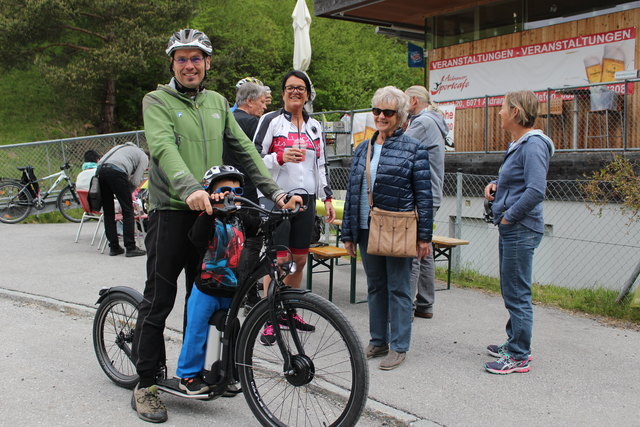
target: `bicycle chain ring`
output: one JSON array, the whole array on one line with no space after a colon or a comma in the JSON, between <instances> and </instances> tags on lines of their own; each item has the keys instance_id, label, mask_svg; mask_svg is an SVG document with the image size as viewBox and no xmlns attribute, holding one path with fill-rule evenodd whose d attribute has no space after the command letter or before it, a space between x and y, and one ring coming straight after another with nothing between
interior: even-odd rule
<instances>
[{"instance_id":1,"label":"bicycle chain ring","mask_svg":"<svg viewBox=\"0 0 640 427\"><path fill-rule=\"evenodd\" d=\"M45 205L44 201L39 197L33 200L33 205L37 210L41 210L44 209Z\"/></svg>"}]
</instances>

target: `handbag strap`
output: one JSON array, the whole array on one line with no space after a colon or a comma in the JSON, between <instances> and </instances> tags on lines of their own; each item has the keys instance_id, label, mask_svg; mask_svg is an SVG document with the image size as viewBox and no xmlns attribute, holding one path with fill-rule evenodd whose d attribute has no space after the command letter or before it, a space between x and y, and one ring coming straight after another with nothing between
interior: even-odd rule
<instances>
[{"instance_id":1,"label":"handbag strap","mask_svg":"<svg viewBox=\"0 0 640 427\"><path fill-rule=\"evenodd\" d=\"M368 199L370 208L373 208L373 201L371 191L371 184L370 165L372 146L375 142L377 136L377 132L371 139L371 140L368 144L367 152L366 165L367 190ZM414 210L417 219L418 216L417 211L417 206Z\"/></svg>"},{"instance_id":2,"label":"handbag strap","mask_svg":"<svg viewBox=\"0 0 640 427\"><path fill-rule=\"evenodd\" d=\"M111 152L101 161L99 166L96 169L95 176L99 176L99 172L101 168L112 155L120 149L124 147L125 147L126 144L119 145L116 149Z\"/></svg>"},{"instance_id":3,"label":"handbag strap","mask_svg":"<svg viewBox=\"0 0 640 427\"><path fill-rule=\"evenodd\" d=\"M372 146L375 142L377 136L376 132L368 143L366 162L366 170L367 186L367 190L368 200L370 208L374 207L373 206L373 201L371 192L371 188L372 184L371 182L370 165Z\"/></svg>"}]
</instances>

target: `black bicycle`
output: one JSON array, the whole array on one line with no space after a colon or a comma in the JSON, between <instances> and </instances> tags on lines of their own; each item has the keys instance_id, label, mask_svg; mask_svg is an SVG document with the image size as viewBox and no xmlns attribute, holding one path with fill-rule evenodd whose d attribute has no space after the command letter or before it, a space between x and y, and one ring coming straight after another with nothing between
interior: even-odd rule
<instances>
[{"instance_id":1,"label":"black bicycle","mask_svg":"<svg viewBox=\"0 0 640 427\"><path fill-rule=\"evenodd\" d=\"M46 199L62 181L66 181L66 185L59 193L56 200L56 206L65 219L77 223L81 221L84 211L75 189L75 184L65 172L71 166L66 163L60 167L60 171L40 179L36 178L33 167L29 166L16 168L22 172L22 180L6 180L0 183L0 222L12 224L24 220L30 213L32 208L39 210L44 209ZM40 182L50 179L58 177L45 193L40 192Z\"/></svg>"},{"instance_id":2,"label":"black bicycle","mask_svg":"<svg viewBox=\"0 0 640 427\"><path fill-rule=\"evenodd\" d=\"M238 380L249 407L263 426L297 425L320 426L351 426L356 424L366 404L369 380L368 368L361 343L353 327L341 311L329 301L308 291L287 287L282 280L295 268L293 262L278 266L276 252L284 247L273 245L272 232L280 222L296 214L296 210L267 210L242 197L226 197L224 208L214 210L225 215L244 209L257 210L261 215L260 233L264 242L261 258L253 270L238 288L229 309L213 313L210 323L220 334L220 340L208 339L207 347L220 357L206 362L209 369L203 379L212 387L207 394L189 395L179 389L179 378L167 378L165 365L159 371L157 382L159 390L183 397L209 400L239 392L232 387ZM94 348L101 367L111 380L122 387L133 388L138 381L131 353L131 346L142 294L128 287L101 289L93 329ZM258 279L267 275L271 277L267 296L254 306L241 323L239 316L244 298ZM272 324L276 340L274 345L265 345L259 340L266 325ZM313 332L296 329L295 316L300 316L316 328Z\"/></svg>"}]
</instances>

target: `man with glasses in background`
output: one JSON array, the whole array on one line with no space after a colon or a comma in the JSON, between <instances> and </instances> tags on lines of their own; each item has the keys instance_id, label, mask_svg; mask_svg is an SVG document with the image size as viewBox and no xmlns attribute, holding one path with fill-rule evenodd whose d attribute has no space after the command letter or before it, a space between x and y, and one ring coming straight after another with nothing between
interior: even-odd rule
<instances>
[{"instance_id":1,"label":"man with glasses in background","mask_svg":"<svg viewBox=\"0 0 640 427\"><path fill-rule=\"evenodd\" d=\"M213 213L210 196L200 182L206 171L213 166L222 164L223 136L251 179L261 191L282 207L286 195L272 180L252 142L247 138L229 110L229 104L222 95L204 88L203 83L210 68L211 42L203 32L192 29L184 29L170 36L166 52L170 59L170 71L174 75L168 85L161 85L143 98L143 112L145 133L151 156L149 179L150 210L148 231L145 242L147 250L147 277L143 301L139 309L132 350L140 381L134 390L131 403L140 418L150 422L163 422L167 420L167 411L157 394L156 376L160 370L164 370L166 357L163 333L166 320L175 303L178 276L184 269L187 299L191 291L199 266L199 253L187 236L200 212ZM291 208L302 201L299 197L292 197L284 207Z\"/></svg>"}]
</instances>

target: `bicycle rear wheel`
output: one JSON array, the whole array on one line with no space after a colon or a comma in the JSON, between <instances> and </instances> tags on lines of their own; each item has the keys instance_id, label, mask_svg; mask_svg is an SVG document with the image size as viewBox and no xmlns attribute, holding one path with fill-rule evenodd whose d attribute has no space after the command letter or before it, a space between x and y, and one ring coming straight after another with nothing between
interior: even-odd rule
<instances>
[{"instance_id":1,"label":"bicycle rear wheel","mask_svg":"<svg viewBox=\"0 0 640 427\"><path fill-rule=\"evenodd\" d=\"M22 184L11 181L6 181L0 184L0 221L9 224L17 223L25 219L30 213L32 205L32 197Z\"/></svg>"},{"instance_id":2,"label":"bicycle rear wheel","mask_svg":"<svg viewBox=\"0 0 640 427\"><path fill-rule=\"evenodd\" d=\"M365 407L368 390L368 369L362 346L352 326L336 306L323 298L311 293L284 293L276 297L278 314L294 312L315 328L315 332L297 331L304 351L298 352L290 331L283 331L283 338L291 356L293 368L288 374L284 372L284 360L277 343L266 347L260 341L262 332L270 318L270 308L264 300L251 311L242 328L237 348L236 361L243 392L250 408L263 426L295 425L322 426L350 426L355 425Z\"/></svg>"},{"instance_id":3,"label":"bicycle rear wheel","mask_svg":"<svg viewBox=\"0 0 640 427\"><path fill-rule=\"evenodd\" d=\"M131 389L135 387L139 380L134 363L131 359L131 350L138 313L138 301L130 295L123 292L115 292L108 295L101 303L97 310L93 326L93 340L94 348L99 364L108 377L119 386Z\"/></svg>"},{"instance_id":4,"label":"bicycle rear wheel","mask_svg":"<svg viewBox=\"0 0 640 427\"><path fill-rule=\"evenodd\" d=\"M69 221L77 223L81 222L84 212L84 210L80 202L79 197L75 191L75 189L70 186L66 186L59 194L56 202L57 206L64 218Z\"/></svg>"}]
</instances>

